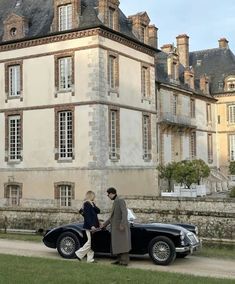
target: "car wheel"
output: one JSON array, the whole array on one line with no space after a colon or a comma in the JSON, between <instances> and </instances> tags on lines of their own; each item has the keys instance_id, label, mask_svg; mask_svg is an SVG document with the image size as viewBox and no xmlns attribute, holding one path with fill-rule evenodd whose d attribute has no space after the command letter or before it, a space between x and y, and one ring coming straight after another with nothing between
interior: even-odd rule
<instances>
[{"instance_id":1,"label":"car wheel","mask_svg":"<svg viewBox=\"0 0 235 284\"><path fill-rule=\"evenodd\" d=\"M150 244L149 245L149 254L154 263L160 265L167 265L171 263L175 260L176 256L175 246L173 242L167 237L162 236L161 238L160 236L151 240Z\"/></svg>"},{"instance_id":2,"label":"car wheel","mask_svg":"<svg viewBox=\"0 0 235 284\"><path fill-rule=\"evenodd\" d=\"M75 251L79 249L80 247L80 243L78 238L74 233L70 232L63 232L59 237L57 241L57 250L60 255L65 258L74 258L75 256Z\"/></svg>"}]
</instances>

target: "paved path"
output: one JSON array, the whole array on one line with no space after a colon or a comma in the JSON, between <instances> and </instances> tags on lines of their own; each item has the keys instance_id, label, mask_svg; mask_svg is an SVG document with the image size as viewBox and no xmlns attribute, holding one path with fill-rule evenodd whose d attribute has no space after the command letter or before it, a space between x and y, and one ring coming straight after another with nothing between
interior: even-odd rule
<instances>
[{"instance_id":1,"label":"paved path","mask_svg":"<svg viewBox=\"0 0 235 284\"><path fill-rule=\"evenodd\" d=\"M221 260L217 259L194 256L189 256L184 259L176 259L172 265L168 266L162 266L154 265L151 260L147 257L139 258L135 258L131 259L130 268L137 268L158 271L173 272L189 274L200 276L205 276L221 278L228 278L235 279L235 261L229 260ZM10 240L0 239L0 254L6 254L28 256L41 257L57 259L61 259L56 250L45 247L43 243L38 243L23 241L16 241ZM108 258L101 257L97 259L101 263L109 265L112 260ZM64 260L67 261L77 261L75 260Z\"/></svg>"}]
</instances>

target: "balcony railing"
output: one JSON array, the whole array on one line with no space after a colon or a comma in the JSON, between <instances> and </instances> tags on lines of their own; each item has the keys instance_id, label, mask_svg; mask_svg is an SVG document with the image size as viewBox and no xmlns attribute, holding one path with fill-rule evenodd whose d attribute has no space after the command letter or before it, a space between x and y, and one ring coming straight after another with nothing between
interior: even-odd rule
<instances>
[{"instance_id":1,"label":"balcony railing","mask_svg":"<svg viewBox=\"0 0 235 284\"><path fill-rule=\"evenodd\" d=\"M178 125L193 127L195 128L196 126L196 119L189 116L179 114L175 115L173 113L169 112L161 112L159 118L159 122L162 123Z\"/></svg>"}]
</instances>

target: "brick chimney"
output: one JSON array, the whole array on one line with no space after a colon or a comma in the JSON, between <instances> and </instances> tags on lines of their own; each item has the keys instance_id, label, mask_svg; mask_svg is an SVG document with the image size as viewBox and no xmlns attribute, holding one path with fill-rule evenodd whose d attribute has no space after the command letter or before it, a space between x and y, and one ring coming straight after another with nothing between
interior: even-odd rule
<instances>
[{"instance_id":1,"label":"brick chimney","mask_svg":"<svg viewBox=\"0 0 235 284\"><path fill-rule=\"evenodd\" d=\"M186 68L184 72L184 80L185 84L186 84L192 89L194 89L194 70L191 68Z\"/></svg>"},{"instance_id":2,"label":"brick chimney","mask_svg":"<svg viewBox=\"0 0 235 284\"><path fill-rule=\"evenodd\" d=\"M185 67L189 67L189 39L188 35L184 34L180 35L179 34L176 38L177 42L177 48L179 56L179 60L181 64Z\"/></svg>"},{"instance_id":3,"label":"brick chimney","mask_svg":"<svg viewBox=\"0 0 235 284\"><path fill-rule=\"evenodd\" d=\"M226 38L222 38L218 40L219 44L219 48L228 48L228 42L229 42Z\"/></svg>"},{"instance_id":4,"label":"brick chimney","mask_svg":"<svg viewBox=\"0 0 235 284\"><path fill-rule=\"evenodd\" d=\"M158 29L159 28L155 27L155 25L151 25L148 27L149 37L149 45L155 48L158 48L158 36L157 31L158 33Z\"/></svg>"},{"instance_id":5,"label":"brick chimney","mask_svg":"<svg viewBox=\"0 0 235 284\"><path fill-rule=\"evenodd\" d=\"M161 49L163 52L168 53L173 52L173 47L174 49L173 44L166 44L162 46Z\"/></svg>"}]
</instances>

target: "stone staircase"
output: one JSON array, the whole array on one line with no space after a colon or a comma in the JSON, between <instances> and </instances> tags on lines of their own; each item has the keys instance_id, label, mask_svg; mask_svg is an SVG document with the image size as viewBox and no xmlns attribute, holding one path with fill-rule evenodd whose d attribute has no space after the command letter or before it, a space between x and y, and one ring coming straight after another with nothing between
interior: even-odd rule
<instances>
[{"instance_id":1,"label":"stone staircase","mask_svg":"<svg viewBox=\"0 0 235 284\"><path fill-rule=\"evenodd\" d=\"M208 178L204 179L204 183L206 184L207 190L207 194L210 194L220 192L228 191L229 189L229 178L224 174L220 171L216 169L211 169L210 175Z\"/></svg>"}]
</instances>

